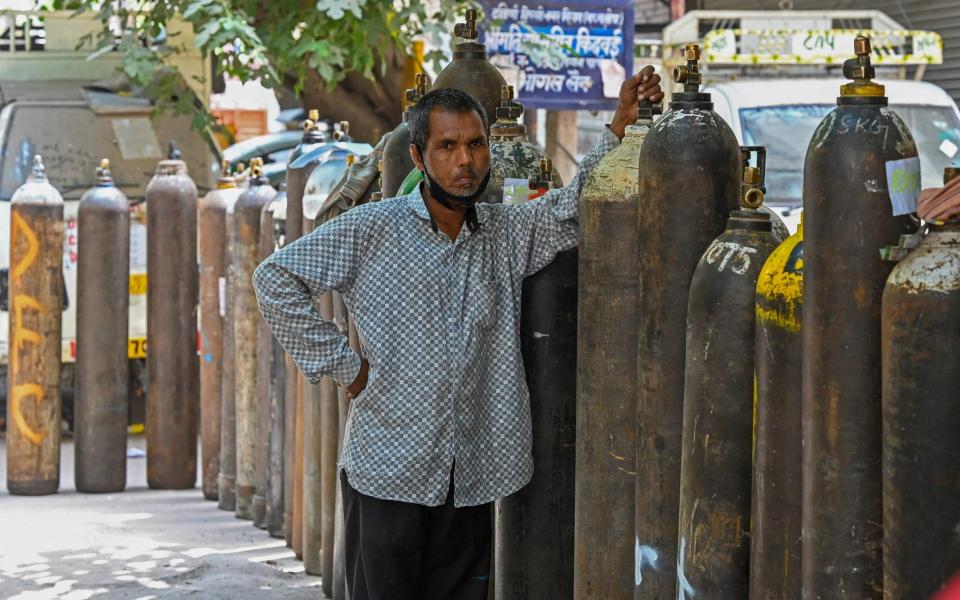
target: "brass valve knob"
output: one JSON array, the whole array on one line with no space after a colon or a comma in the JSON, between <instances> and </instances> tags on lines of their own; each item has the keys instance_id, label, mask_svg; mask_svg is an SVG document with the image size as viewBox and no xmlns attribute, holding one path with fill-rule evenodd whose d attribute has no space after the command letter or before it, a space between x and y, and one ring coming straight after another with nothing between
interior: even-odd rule
<instances>
[{"instance_id":1,"label":"brass valve knob","mask_svg":"<svg viewBox=\"0 0 960 600\"><path fill-rule=\"evenodd\" d=\"M496 110L496 116L498 121L505 120L515 121L521 117L523 113L523 106L514 100L514 90L513 86L507 85L501 85L500 105Z\"/></svg>"},{"instance_id":2,"label":"brass valve knob","mask_svg":"<svg viewBox=\"0 0 960 600\"><path fill-rule=\"evenodd\" d=\"M684 92L697 92L702 81L699 63L700 53L700 49L698 45L694 44L689 44L685 46L684 55L687 64L678 66L674 68L673 74L674 82L684 84Z\"/></svg>"},{"instance_id":3,"label":"brass valve knob","mask_svg":"<svg viewBox=\"0 0 960 600\"><path fill-rule=\"evenodd\" d=\"M308 118L310 121L317 122L319 119L319 111L316 109L310 109L308 112Z\"/></svg>"},{"instance_id":4,"label":"brass valve knob","mask_svg":"<svg viewBox=\"0 0 960 600\"><path fill-rule=\"evenodd\" d=\"M860 96L864 97L877 96L883 96L885 92L885 87L872 81L877 74L871 62L871 43L868 37L860 35L854 41L854 50L856 57L845 61L842 69L845 77L854 81L841 86L841 96Z\"/></svg>"},{"instance_id":5,"label":"brass valve knob","mask_svg":"<svg viewBox=\"0 0 960 600\"><path fill-rule=\"evenodd\" d=\"M467 9L465 13L465 22L455 24L454 29L454 36L466 39L474 40L478 38L478 33L476 25L477 15L477 11L474 9Z\"/></svg>"}]
</instances>

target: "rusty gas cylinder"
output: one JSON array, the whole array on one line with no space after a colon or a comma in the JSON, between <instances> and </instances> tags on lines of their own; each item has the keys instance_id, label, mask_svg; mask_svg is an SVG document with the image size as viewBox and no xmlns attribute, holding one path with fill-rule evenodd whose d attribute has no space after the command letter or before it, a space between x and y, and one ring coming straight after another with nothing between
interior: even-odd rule
<instances>
[{"instance_id":1,"label":"rusty gas cylinder","mask_svg":"<svg viewBox=\"0 0 960 600\"><path fill-rule=\"evenodd\" d=\"M61 316L64 292L62 271L64 211L62 196L49 182L40 155L34 155L32 171L24 184L17 188L11 199L9 295L9 363L7 399L7 489L13 495L39 495L56 493L59 487L60 461L60 406Z\"/></svg>"},{"instance_id":2,"label":"rusty gas cylinder","mask_svg":"<svg viewBox=\"0 0 960 600\"><path fill-rule=\"evenodd\" d=\"M687 319L678 554L678 597L693 597L741 599L748 597L749 537L751 492L755 330L755 300L757 279L764 262L777 245L769 215L759 210L763 202L765 151L764 147L746 147L741 209L732 212L725 231L706 249L691 280ZM757 167L749 166L750 150L758 153Z\"/></svg>"},{"instance_id":3,"label":"rusty gas cylinder","mask_svg":"<svg viewBox=\"0 0 960 600\"><path fill-rule=\"evenodd\" d=\"M917 148L904 122L888 107L884 87L873 82L869 38L859 36L854 43L857 57L844 63L844 74L855 81L842 86L837 108L822 119L809 144L804 168L805 260L803 311L803 489L802 594L805 599L846 599L880 598L882 592L881 343L881 303L883 288L894 263L882 261L879 251L914 229L909 214L898 215L887 186L888 168L918 172Z\"/></svg>"},{"instance_id":4,"label":"rusty gas cylinder","mask_svg":"<svg viewBox=\"0 0 960 600\"><path fill-rule=\"evenodd\" d=\"M637 360L639 376L636 489L643 492L636 497L637 590L636 599L676 598L678 528L686 322L690 280L704 251L724 229L730 212L739 206L741 170L740 150L733 131L714 110L710 94L700 92L699 46L685 46L686 65L675 68L674 80L684 85L684 91L673 94L669 109L650 130L640 154L639 277L643 287L639 307Z\"/></svg>"},{"instance_id":5,"label":"rusty gas cylinder","mask_svg":"<svg viewBox=\"0 0 960 600\"><path fill-rule=\"evenodd\" d=\"M957 401L960 388L960 281L960 218L944 222L934 221L918 246L894 268L885 285L882 302L883 426L883 522L884 598L909 600L931 598L960 568L960 543L954 526L960 519L960 405ZM945 184L959 173L957 167L945 169Z\"/></svg>"},{"instance_id":6,"label":"rusty gas cylinder","mask_svg":"<svg viewBox=\"0 0 960 600\"><path fill-rule=\"evenodd\" d=\"M237 504L236 513L238 518L253 519L255 515L254 496L257 479L257 407L258 403L257 368L258 330L261 319L252 283L252 274L259 262L260 220L263 208L275 198L277 192L263 175L261 159L253 159L250 184L237 200L234 211L234 240L231 287L233 310L233 328L236 417L237 468L236 483Z\"/></svg>"},{"instance_id":7,"label":"rusty gas cylinder","mask_svg":"<svg viewBox=\"0 0 960 600\"><path fill-rule=\"evenodd\" d=\"M401 183L406 176L414 167L409 148L411 141L407 120L410 110L429 89L429 79L425 73L417 73L415 88L407 89L405 96L407 105L403 115L403 121L389 135L383 149L383 160L381 192L384 198L390 198L396 195Z\"/></svg>"},{"instance_id":8,"label":"rusty gas cylinder","mask_svg":"<svg viewBox=\"0 0 960 600\"><path fill-rule=\"evenodd\" d=\"M292 359L288 354L285 358L285 462L294 466L285 473L285 530L285 539L298 557L302 556L302 548L303 456L302 446L303 438L303 402L306 383ZM307 179L322 157L316 151L327 144L325 135L322 141L316 132L311 138L292 154L288 163L286 180L287 184L287 198L285 210L285 226L284 245L289 244L300 238L303 232L303 198ZM319 125L314 118L304 124L305 132L319 130ZM317 111L311 111L310 116L319 118Z\"/></svg>"},{"instance_id":9,"label":"rusty gas cylinder","mask_svg":"<svg viewBox=\"0 0 960 600\"><path fill-rule=\"evenodd\" d=\"M266 528L272 537L284 537L285 472L287 468L285 462L286 389L286 374L285 355L282 347L276 338L270 334L271 343L270 347L271 359L269 392L268 473L266 501ZM283 244L285 231L286 183L281 181L276 199L263 210L269 211L269 222L271 226L271 243L268 254L264 254L265 247L261 247L261 260ZM266 220L265 215L261 225L262 231Z\"/></svg>"},{"instance_id":10,"label":"rusty gas cylinder","mask_svg":"<svg viewBox=\"0 0 960 600\"><path fill-rule=\"evenodd\" d=\"M269 479L270 455L270 420L272 384L273 356L272 350L275 340L265 320L258 317L256 359L256 388L257 392L255 412L256 422L256 434L254 464L255 476L255 487L253 499L254 511L253 525L260 529L267 529L267 491ZM262 208L260 213L259 234L257 257L257 265L273 253L275 246L275 235L273 219L273 210L279 197L279 191Z\"/></svg>"},{"instance_id":11,"label":"rusty gas cylinder","mask_svg":"<svg viewBox=\"0 0 960 600\"><path fill-rule=\"evenodd\" d=\"M580 199L580 240L579 251L576 423L574 597L617 600L632 598L634 587L634 479L636 446L637 332L634 326L638 318L639 294L638 261L638 156L653 122L653 109L646 102L638 123L627 128L623 142L602 159L585 184Z\"/></svg>"},{"instance_id":12,"label":"rusty gas cylinder","mask_svg":"<svg viewBox=\"0 0 960 600\"><path fill-rule=\"evenodd\" d=\"M197 355L197 302L199 291L197 263L197 189L173 144L168 159L160 161L146 191L148 235L148 338L150 346L147 358L149 382L147 394L147 483L153 489L185 489L194 487L197 477L197 444L200 408L199 385L199 363Z\"/></svg>"},{"instance_id":13,"label":"rusty gas cylinder","mask_svg":"<svg viewBox=\"0 0 960 600\"><path fill-rule=\"evenodd\" d=\"M198 261L199 265L200 337L201 444L202 488L204 497L211 500L219 500L219 487L222 423L223 337L223 317L220 304L221 281L225 278L224 250L226 243L226 233L225 224L227 205L233 203L240 193L233 178L230 174L228 164L224 161L216 187L198 201Z\"/></svg>"},{"instance_id":14,"label":"rusty gas cylinder","mask_svg":"<svg viewBox=\"0 0 960 600\"><path fill-rule=\"evenodd\" d=\"M496 110L500 103L500 89L506 82L498 69L489 62L485 45L478 42L477 11L471 8L466 10L464 22L455 24L452 37L464 40L454 45L453 60L436 77L433 89L454 88L461 90L477 99L484 109L489 124L495 118Z\"/></svg>"},{"instance_id":15,"label":"rusty gas cylinder","mask_svg":"<svg viewBox=\"0 0 960 600\"><path fill-rule=\"evenodd\" d=\"M127 423L128 413L128 314L130 210L127 198L114 184L107 159L103 159L97 171L96 185L82 196L78 210L77 319L77 376L75 402L75 483L78 492L115 492L124 490L126 480Z\"/></svg>"},{"instance_id":16,"label":"rusty gas cylinder","mask_svg":"<svg viewBox=\"0 0 960 600\"><path fill-rule=\"evenodd\" d=\"M800 383L802 379L801 325L803 282L803 227L801 214L801 223L796 234L777 247L767 260L758 277L756 299L756 337L755 368L756 374L755 441L751 519L750 600L786 600L800 597L802 442L801 430L802 396Z\"/></svg>"},{"instance_id":17,"label":"rusty gas cylinder","mask_svg":"<svg viewBox=\"0 0 960 600\"><path fill-rule=\"evenodd\" d=\"M218 282L218 292L219 314L222 319L222 367L221 390L221 431L220 460L218 480L218 508L232 512L236 510L236 431L234 351L234 339L232 291L232 272L231 265L235 243L234 213L236 202L244 188L239 186L235 174L233 178L235 187L226 189L222 192L225 203L223 224L224 238L221 250L222 254L223 275Z\"/></svg>"}]
</instances>

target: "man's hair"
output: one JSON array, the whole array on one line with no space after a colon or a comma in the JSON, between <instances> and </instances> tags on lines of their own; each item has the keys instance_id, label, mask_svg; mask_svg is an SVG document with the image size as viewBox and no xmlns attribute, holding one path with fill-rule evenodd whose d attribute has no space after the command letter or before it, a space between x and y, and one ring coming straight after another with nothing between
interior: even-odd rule
<instances>
[{"instance_id":1,"label":"man's hair","mask_svg":"<svg viewBox=\"0 0 960 600\"><path fill-rule=\"evenodd\" d=\"M427 141L429 137L430 115L436 107L444 111L461 113L475 112L480 118L486 131L488 124L487 117L481 104L472 96L458 89L452 88L439 88L431 91L420 98L410 110L407 119L407 124L410 132L411 142L419 148L425 150Z\"/></svg>"}]
</instances>

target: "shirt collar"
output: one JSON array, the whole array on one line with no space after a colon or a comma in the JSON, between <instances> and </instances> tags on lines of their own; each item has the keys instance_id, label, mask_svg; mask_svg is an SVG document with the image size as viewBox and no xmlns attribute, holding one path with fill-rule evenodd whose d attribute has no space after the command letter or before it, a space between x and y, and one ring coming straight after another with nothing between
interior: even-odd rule
<instances>
[{"instance_id":1,"label":"shirt collar","mask_svg":"<svg viewBox=\"0 0 960 600\"><path fill-rule=\"evenodd\" d=\"M421 184L418 184L413 192L407 196L409 205L415 214L421 219L429 222L431 217L426 205L426 202L421 193ZM487 220L489 212L487 207L482 202L477 204L477 217L478 223L483 223Z\"/></svg>"}]
</instances>

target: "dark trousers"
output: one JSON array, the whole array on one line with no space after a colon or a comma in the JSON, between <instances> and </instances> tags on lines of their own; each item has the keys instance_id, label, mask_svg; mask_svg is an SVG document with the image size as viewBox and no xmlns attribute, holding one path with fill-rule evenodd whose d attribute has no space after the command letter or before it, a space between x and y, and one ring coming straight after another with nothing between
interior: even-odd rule
<instances>
[{"instance_id":1,"label":"dark trousers","mask_svg":"<svg viewBox=\"0 0 960 600\"><path fill-rule=\"evenodd\" d=\"M452 481L444 506L432 507L374 498L359 493L350 486L346 473L340 471L344 513L346 585L350 600L486 600L489 581L491 549L491 505L454 508Z\"/></svg>"}]
</instances>

